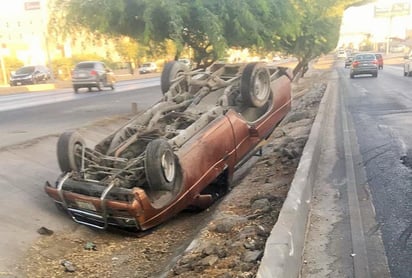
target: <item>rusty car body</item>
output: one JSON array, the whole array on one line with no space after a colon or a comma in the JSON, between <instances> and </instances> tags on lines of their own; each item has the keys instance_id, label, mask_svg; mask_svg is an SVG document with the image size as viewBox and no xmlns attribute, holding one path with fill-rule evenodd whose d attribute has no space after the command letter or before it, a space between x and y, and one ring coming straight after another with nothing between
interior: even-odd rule
<instances>
[{"instance_id":1,"label":"rusty car body","mask_svg":"<svg viewBox=\"0 0 412 278\"><path fill-rule=\"evenodd\" d=\"M268 138L275 128L291 109L291 83L292 77L289 69L260 63L236 64L214 64L206 69L190 71L180 62L171 62L166 64L161 75L162 99L147 110L135 116L116 131L92 148L85 146L84 141L76 131L64 132L59 138L57 145L57 153L59 165L62 172L54 183L46 182L45 189L48 195L78 223L101 229L113 226L145 230L160 224L185 209L190 208L204 209L211 205L217 198L228 191L235 170L259 150L263 141Z\"/></svg>"}]
</instances>

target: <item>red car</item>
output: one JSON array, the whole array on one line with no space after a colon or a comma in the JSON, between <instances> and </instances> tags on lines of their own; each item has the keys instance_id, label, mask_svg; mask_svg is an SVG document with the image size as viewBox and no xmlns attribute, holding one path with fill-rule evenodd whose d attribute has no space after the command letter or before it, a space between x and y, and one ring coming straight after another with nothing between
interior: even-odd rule
<instances>
[{"instance_id":1,"label":"red car","mask_svg":"<svg viewBox=\"0 0 412 278\"><path fill-rule=\"evenodd\" d=\"M45 191L56 202L57 206L67 211L74 221L100 229L115 226L145 230L161 223L187 208L205 209L229 189L233 174L240 165L261 149L261 142L269 137L275 128L291 109L291 83L292 77L288 68L270 67L262 63L238 64L215 64L205 70L189 71L183 63L171 62L164 67L161 77L162 100L132 119L93 148L86 147L82 138L75 132L65 132L60 136L57 146L58 163L62 172L55 183L46 182Z\"/></svg>"},{"instance_id":2,"label":"red car","mask_svg":"<svg viewBox=\"0 0 412 278\"><path fill-rule=\"evenodd\" d=\"M378 63L378 69L383 69L383 63L384 65L383 58L382 54L376 53L375 52L375 56Z\"/></svg>"}]
</instances>

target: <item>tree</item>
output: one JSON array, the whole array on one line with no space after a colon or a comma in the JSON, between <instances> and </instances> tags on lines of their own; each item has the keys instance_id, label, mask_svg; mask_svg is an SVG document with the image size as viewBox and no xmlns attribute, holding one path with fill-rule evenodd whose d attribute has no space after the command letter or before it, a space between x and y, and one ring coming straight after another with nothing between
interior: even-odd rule
<instances>
[{"instance_id":1,"label":"tree","mask_svg":"<svg viewBox=\"0 0 412 278\"><path fill-rule=\"evenodd\" d=\"M206 66L217 59L223 57L226 49L230 47L247 47L269 52L274 50L288 53L297 57L299 62L295 72L306 69L310 60L335 48L337 42L342 14L347 7L373 1L371 0L258 0L104 0L86 1L82 0L56 0L56 8L66 10L66 26L76 27L81 26L106 34L112 34L126 36L133 38L140 44L144 45L154 54L164 49L167 41L174 41L176 48L175 59L177 59L185 46L189 47L193 50L195 63Z\"/></svg>"}]
</instances>

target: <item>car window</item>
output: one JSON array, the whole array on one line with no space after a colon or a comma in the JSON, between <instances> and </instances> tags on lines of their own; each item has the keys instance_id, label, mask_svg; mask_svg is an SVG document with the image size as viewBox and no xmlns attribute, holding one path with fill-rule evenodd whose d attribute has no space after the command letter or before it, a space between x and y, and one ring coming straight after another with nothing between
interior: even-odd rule
<instances>
[{"instance_id":1,"label":"car window","mask_svg":"<svg viewBox=\"0 0 412 278\"><path fill-rule=\"evenodd\" d=\"M141 66L145 67L149 67L152 65L149 63L145 63Z\"/></svg>"},{"instance_id":2,"label":"car window","mask_svg":"<svg viewBox=\"0 0 412 278\"><path fill-rule=\"evenodd\" d=\"M32 73L34 71L34 67L32 66L28 66L30 67L25 67L21 68L16 71L16 74L25 74Z\"/></svg>"},{"instance_id":3,"label":"car window","mask_svg":"<svg viewBox=\"0 0 412 278\"><path fill-rule=\"evenodd\" d=\"M362 55L357 55L356 58L356 60L373 60L377 58L374 55L370 54L360 54Z\"/></svg>"},{"instance_id":4,"label":"car window","mask_svg":"<svg viewBox=\"0 0 412 278\"><path fill-rule=\"evenodd\" d=\"M80 63L76 65L76 69L90 69L94 68L94 63Z\"/></svg>"},{"instance_id":5,"label":"car window","mask_svg":"<svg viewBox=\"0 0 412 278\"><path fill-rule=\"evenodd\" d=\"M104 70L104 65L101 63L95 63L95 69L100 70L100 71Z\"/></svg>"}]
</instances>

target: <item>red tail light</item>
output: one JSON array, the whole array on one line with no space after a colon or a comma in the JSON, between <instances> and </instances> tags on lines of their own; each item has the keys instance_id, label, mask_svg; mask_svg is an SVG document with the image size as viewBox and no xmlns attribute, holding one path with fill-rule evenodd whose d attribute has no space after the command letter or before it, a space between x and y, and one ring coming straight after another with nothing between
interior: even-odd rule
<instances>
[{"instance_id":1,"label":"red tail light","mask_svg":"<svg viewBox=\"0 0 412 278\"><path fill-rule=\"evenodd\" d=\"M95 70L91 70L90 74L94 76L97 75L97 71Z\"/></svg>"},{"instance_id":2,"label":"red tail light","mask_svg":"<svg viewBox=\"0 0 412 278\"><path fill-rule=\"evenodd\" d=\"M353 67L357 67L359 65L359 61L354 61L352 64Z\"/></svg>"}]
</instances>

